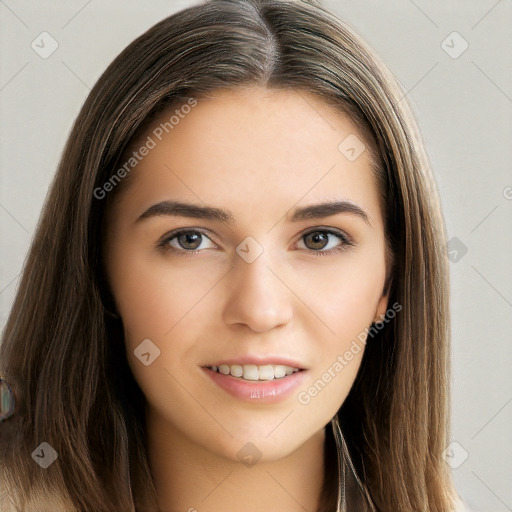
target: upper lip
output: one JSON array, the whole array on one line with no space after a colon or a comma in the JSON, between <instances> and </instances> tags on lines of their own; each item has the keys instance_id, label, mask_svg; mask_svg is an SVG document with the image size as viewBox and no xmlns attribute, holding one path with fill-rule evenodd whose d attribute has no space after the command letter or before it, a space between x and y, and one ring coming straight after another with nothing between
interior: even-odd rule
<instances>
[{"instance_id":1,"label":"upper lip","mask_svg":"<svg viewBox=\"0 0 512 512\"><path fill-rule=\"evenodd\" d=\"M243 356L220 360L203 366L236 365L254 365L258 366L273 365L282 365L303 370L305 367L299 362L290 358L277 356L276 357L260 356L250 355L252 356Z\"/></svg>"}]
</instances>

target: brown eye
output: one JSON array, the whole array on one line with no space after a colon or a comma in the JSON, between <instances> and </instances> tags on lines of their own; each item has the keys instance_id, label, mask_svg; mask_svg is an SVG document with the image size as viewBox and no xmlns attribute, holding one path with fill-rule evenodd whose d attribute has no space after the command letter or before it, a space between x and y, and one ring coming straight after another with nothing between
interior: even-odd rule
<instances>
[{"instance_id":1,"label":"brown eye","mask_svg":"<svg viewBox=\"0 0 512 512\"><path fill-rule=\"evenodd\" d=\"M323 249L329 241L329 235L324 232L316 231L318 232L312 232L304 236L305 245L310 249L317 250Z\"/></svg>"},{"instance_id":2,"label":"brown eye","mask_svg":"<svg viewBox=\"0 0 512 512\"><path fill-rule=\"evenodd\" d=\"M319 255L333 254L338 251L343 250L350 246L354 245L344 233L328 229L317 229L302 236L300 240L302 247L300 247Z\"/></svg>"},{"instance_id":3,"label":"brown eye","mask_svg":"<svg viewBox=\"0 0 512 512\"><path fill-rule=\"evenodd\" d=\"M202 241L202 234L197 232L185 232L185 233L178 235L177 239L180 246L185 249L194 250L198 248Z\"/></svg>"},{"instance_id":4,"label":"brown eye","mask_svg":"<svg viewBox=\"0 0 512 512\"><path fill-rule=\"evenodd\" d=\"M202 251L204 249L216 248L216 246L209 236L200 231L188 229L190 230L181 230L168 235L158 243L158 246L165 250L169 250L185 254L190 253L195 254Z\"/></svg>"}]
</instances>

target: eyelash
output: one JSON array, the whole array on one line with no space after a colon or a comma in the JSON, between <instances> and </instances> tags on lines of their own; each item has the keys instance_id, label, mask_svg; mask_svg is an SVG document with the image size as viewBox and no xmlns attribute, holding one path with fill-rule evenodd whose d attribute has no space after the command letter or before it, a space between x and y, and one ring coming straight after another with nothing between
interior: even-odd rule
<instances>
[{"instance_id":1,"label":"eyelash","mask_svg":"<svg viewBox=\"0 0 512 512\"><path fill-rule=\"evenodd\" d=\"M311 233L326 233L334 236L341 240L342 244L331 250L319 250L305 249L309 252L319 256L331 255L336 254L347 249L349 247L353 247L354 245L350 239L343 233L332 229L326 229L316 228L303 234L300 239L304 238ZM186 233L197 233L210 239L211 239L205 232L199 229L183 229L169 233L158 243L158 247L166 252L169 251L184 256L192 256L201 252L205 249L195 250L177 249L168 245L170 241Z\"/></svg>"}]
</instances>

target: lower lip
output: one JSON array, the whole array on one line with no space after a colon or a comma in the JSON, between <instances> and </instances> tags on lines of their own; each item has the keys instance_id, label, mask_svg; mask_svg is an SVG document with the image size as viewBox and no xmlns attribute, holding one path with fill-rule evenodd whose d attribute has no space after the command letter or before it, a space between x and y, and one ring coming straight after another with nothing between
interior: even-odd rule
<instances>
[{"instance_id":1,"label":"lower lip","mask_svg":"<svg viewBox=\"0 0 512 512\"><path fill-rule=\"evenodd\" d=\"M272 403L281 401L287 398L292 392L298 388L305 378L306 371L304 370L293 373L285 377L268 381L251 381L219 373L208 368L202 368L216 384L236 398L247 402L268 403Z\"/></svg>"}]
</instances>

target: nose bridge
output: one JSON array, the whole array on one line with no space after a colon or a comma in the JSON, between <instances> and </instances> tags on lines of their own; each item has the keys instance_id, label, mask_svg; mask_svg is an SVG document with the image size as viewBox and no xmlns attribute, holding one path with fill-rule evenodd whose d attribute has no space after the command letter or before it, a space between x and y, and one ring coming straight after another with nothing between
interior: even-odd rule
<instances>
[{"instance_id":1,"label":"nose bridge","mask_svg":"<svg viewBox=\"0 0 512 512\"><path fill-rule=\"evenodd\" d=\"M231 282L224 312L225 321L230 324L245 324L253 330L263 332L276 326L288 323L292 317L292 298L288 288L275 276L278 272L271 250L267 250L261 244L256 245L254 240L246 240L239 245L234 260L231 275Z\"/></svg>"}]
</instances>

